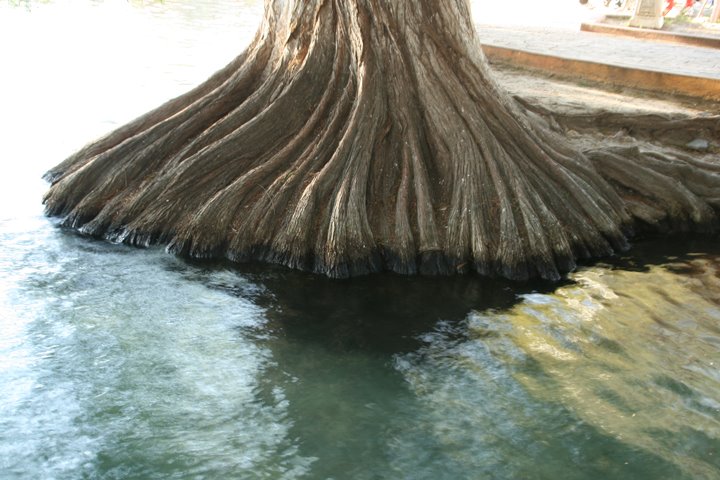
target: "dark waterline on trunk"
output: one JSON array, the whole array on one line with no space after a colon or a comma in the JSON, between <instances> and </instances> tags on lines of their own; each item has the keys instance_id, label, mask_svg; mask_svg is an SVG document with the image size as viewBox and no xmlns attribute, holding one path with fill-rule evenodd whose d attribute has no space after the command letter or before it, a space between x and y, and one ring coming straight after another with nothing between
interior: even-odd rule
<instances>
[{"instance_id":1,"label":"dark waterline on trunk","mask_svg":"<svg viewBox=\"0 0 720 480\"><path fill-rule=\"evenodd\" d=\"M89 138L156 104L156 95L179 93L230 58L237 49L233 44L213 62L199 54L225 43L258 15L257 5L235 17L239 2L169 2L142 8L91 3L78 6L32 4L32 12L0 6L0 41L18 46L2 53L11 72L26 69L34 75L11 77L0 88L0 127L10 134L0 139L2 158L15 159L13 174L0 179L0 418L0 478L352 478L365 479L556 478L711 479L720 473L720 250L715 242L676 240L635 245L630 255L578 271L563 285L528 284L524 287L472 277L439 279L374 276L339 282L278 268L188 263L155 249L139 250L89 240L59 229L43 216L37 201L45 187L38 177L48 166ZM123 76L104 86L57 78L79 117L67 122L66 98L39 74L50 65L72 62L57 45L91 48L83 35L66 39L59 31L80 31L92 19L99 50L111 57L130 50ZM134 26L135 39L112 40L118 18ZM73 65L86 76L105 68L101 55L94 66ZM32 37L57 30L56 42L32 43ZM116 93L130 87L143 96L123 97Z\"/></svg>"}]
</instances>

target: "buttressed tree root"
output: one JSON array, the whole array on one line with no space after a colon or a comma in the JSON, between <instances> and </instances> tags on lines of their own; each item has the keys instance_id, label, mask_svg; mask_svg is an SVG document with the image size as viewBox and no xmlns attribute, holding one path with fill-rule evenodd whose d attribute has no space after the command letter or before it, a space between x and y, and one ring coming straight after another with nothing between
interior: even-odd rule
<instances>
[{"instance_id":1,"label":"buttressed tree root","mask_svg":"<svg viewBox=\"0 0 720 480\"><path fill-rule=\"evenodd\" d=\"M574 268L577 259L604 256L624 248L635 227L668 231L716 231L720 206L720 165L688 156L599 146L588 153L577 151L538 115L510 97L495 83L485 61L466 0L379 1L375 0L267 0L263 23L251 45L236 59L197 88L165 104L85 147L45 174L52 184L44 199L48 215L63 217L63 223L84 233L134 245L167 244L171 251L192 257L271 262L340 278L384 270L408 274L451 274L471 271L514 279L537 277L555 279Z\"/></svg>"}]
</instances>

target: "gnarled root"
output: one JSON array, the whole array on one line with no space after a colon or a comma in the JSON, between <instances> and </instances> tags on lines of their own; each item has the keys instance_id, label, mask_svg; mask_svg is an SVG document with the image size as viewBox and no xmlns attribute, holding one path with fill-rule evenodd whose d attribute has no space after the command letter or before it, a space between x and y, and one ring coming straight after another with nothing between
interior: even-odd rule
<instances>
[{"instance_id":1,"label":"gnarled root","mask_svg":"<svg viewBox=\"0 0 720 480\"><path fill-rule=\"evenodd\" d=\"M586 152L596 168L619 192L639 228L655 233L688 232L712 232L717 230L717 213L720 209L720 163L712 163L678 152L672 154L624 147L612 148L607 147Z\"/></svg>"}]
</instances>

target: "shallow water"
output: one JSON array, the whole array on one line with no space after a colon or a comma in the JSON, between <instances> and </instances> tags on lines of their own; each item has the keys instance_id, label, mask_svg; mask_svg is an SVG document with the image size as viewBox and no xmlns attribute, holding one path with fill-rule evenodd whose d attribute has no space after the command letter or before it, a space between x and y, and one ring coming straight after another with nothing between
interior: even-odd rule
<instances>
[{"instance_id":1,"label":"shallow water","mask_svg":"<svg viewBox=\"0 0 720 480\"><path fill-rule=\"evenodd\" d=\"M6 166L0 187L0 479L302 478L307 479L555 479L560 478L711 479L720 477L720 254L716 241L680 241L638 245L627 255L576 272L564 285L515 285L470 277L442 279L378 276L338 282L273 267L200 264L179 260L158 249L140 250L94 241L63 230L42 215L43 172L86 141L192 86L231 59L252 34L261 12L257 1L94 2L69 1L0 3L0 155Z\"/></svg>"}]
</instances>

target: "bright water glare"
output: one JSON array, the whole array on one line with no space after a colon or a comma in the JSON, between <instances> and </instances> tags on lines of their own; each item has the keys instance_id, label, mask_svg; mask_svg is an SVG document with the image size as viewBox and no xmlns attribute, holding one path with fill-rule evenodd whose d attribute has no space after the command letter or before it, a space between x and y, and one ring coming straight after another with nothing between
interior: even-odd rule
<instances>
[{"instance_id":1,"label":"bright water glare","mask_svg":"<svg viewBox=\"0 0 720 480\"><path fill-rule=\"evenodd\" d=\"M563 285L515 285L470 278L431 279L378 276L338 282L277 268L198 264L177 259L158 249L140 250L94 241L63 230L42 215L43 172L89 140L196 84L227 62L249 41L259 21L262 5L253 0L135 2L75 0L43 2L17 0L0 3L0 157L4 163L0 193L0 479L709 479L720 478L720 252L716 240L639 245L627 256L578 271Z\"/></svg>"}]
</instances>

